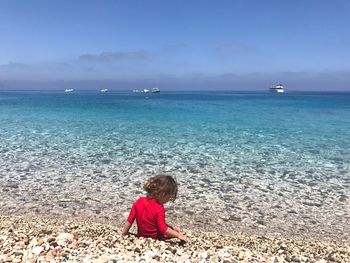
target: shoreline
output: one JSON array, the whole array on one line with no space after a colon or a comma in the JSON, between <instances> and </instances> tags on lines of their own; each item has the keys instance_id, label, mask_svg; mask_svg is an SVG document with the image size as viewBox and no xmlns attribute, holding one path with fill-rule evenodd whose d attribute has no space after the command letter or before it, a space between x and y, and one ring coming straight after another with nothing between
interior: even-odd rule
<instances>
[{"instance_id":1,"label":"shoreline","mask_svg":"<svg viewBox=\"0 0 350 263\"><path fill-rule=\"evenodd\" d=\"M0 216L0 262L60 262L64 261L69 262L192 262L311 262L350 262L350 245L348 241L331 240L319 240L312 237L300 237L265 235L241 233L234 233L230 235L218 231L213 232L184 229L185 234L189 237L190 243L182 247L175 239L167 242L130 236L124 237L120 235L121 226L117 224L98 223L80 218L70 218L66 220L59 217L55 219L41 216L30 215L26 216Z\"/></svg>"},{"instance_id":2,"label":"shoreline","mask_svg":"<svg viewBox=\"0 0 350 263\"><path fill-rule=\"evenodd\" d=\"M180 227L182 229L190 229L194 231L219 233L225 235L233 234L238 235L242 234L252 236L256 235L263 236L280 237L287 236L296 239L308 239L319 240L329 242L329 241L348 242L350 245L350 228L345 226L341 232L340 226L334 225L330 222L327 226L323 225L308 225L301 221L295 221L291 218L284 222L278 222L271 219L267 219L263 222L257 221L253 224L237 220L239 215L233 216L228 220L224 220L220 217L214 217L211 215L200 214L196 215L188 215L170 209L166 213L167 222L172 225ZM14 218L18 217L29 218L41 218L47 220L59 220L63 221L69 218L75 222L90 223L92 224L97 223L119 227L121 229L130 211L119 212L120 216L109 217L102 213L98 214L92 213L87 210L79 210L79 212L62 211L54 210L47 211L44 213L35 211L31 212L26 209L21 213L9 213L9 211L3 211L0 207L0 215L8 215Z\"/></svg>"}]
</instances>

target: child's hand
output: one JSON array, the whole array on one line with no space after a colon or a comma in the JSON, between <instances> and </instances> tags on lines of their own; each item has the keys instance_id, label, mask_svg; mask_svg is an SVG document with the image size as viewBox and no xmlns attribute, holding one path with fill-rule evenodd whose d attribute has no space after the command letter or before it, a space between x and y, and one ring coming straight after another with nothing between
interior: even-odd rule
<instances>
[{"instance_id":1,"label":"child's hand","mask_svg":"<svg viewBox=\"0 0 350 263\"><path fill-rule=\"evenodd\" d=\"M177 238L182 241L186 243L190 242L189 241L187 237L181 233L179 231Z\"/></svg>"}]
</instances>

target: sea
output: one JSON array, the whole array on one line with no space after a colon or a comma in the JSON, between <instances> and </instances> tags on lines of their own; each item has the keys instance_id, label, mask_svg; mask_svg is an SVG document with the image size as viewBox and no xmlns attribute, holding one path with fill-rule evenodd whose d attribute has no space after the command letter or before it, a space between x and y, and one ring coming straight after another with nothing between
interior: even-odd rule
<instances>
[{"instance_id":1,"label":"sea","mask_svg":"<svg viewBox=\"0 0 350 263\"><path fill-rule=\"evenodd\" d=\"M349 238L350 231L350 93L314 92L286 92L282 94L263 92L213 91L162 91L156 94L133 93L129 91L113 91L102 93L95 91L76 91L68 93L61 91L0 91L0 215L36 215L109 222L118 225L124 221L133 202L144 194L143 183L150 177L161 173L173 175L179 184L179 192L176 202L166 204L167 219L189 229L195 228L217 231L237 231L253 233L270 233L280 235L311 235L324 237Z\"/></svg>"}]
</instances>

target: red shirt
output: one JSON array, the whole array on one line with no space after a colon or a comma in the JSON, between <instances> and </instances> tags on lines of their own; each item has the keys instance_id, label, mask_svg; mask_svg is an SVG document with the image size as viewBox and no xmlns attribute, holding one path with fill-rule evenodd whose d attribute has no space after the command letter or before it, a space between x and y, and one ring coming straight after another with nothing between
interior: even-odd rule
<instances>
[{"instance_id":1,"label":"red shirt","mask_svg":"<svg viewBox=\"0 0 350 263\"><path fill-rule=\"evenodd\" d=\"M142 237L149 237L161 239L164 238L164 234L168 227L165 222L165 210L163 204L159 204L155 198L141 197L133 204L128 218L128 222L132 224L136 218L137 225L138 231L137 236Z\"/></svg>"}]
</instances>

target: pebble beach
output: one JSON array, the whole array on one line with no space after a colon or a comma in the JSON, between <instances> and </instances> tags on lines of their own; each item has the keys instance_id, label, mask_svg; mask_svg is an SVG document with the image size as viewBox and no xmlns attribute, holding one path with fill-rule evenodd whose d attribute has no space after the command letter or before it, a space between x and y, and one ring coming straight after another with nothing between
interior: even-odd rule
<instances>
[{"instance_id":1,"label":"pebble beach","mask_svg":"<svg viewBox=\"0 0 350 263\"><path fill-rule=\"evenodd\" d=\"M0 262L349 262L350 223L350 125L349 95L337 94L286 94L277 97L267 93L185 93L163 93L144 99L141 94L120 93L96 94L91 92L67 94L55 92L28 92L0 92ZM176 202L166 204L167 223L182 228L191 242L185 246L174 241L164 242L120 236L121 228L133 202L144 194L142 188L144 181L159 173L169 174L175 177L179 185L179 193Z\"/></svg>"},{"instance_id":2,"label":"pebble beach","mask_svg":"<svg viewBox=\"0 0 350 263\"><path fill-rule=\"evenodd\" d=\"M181 1L147 0L31 0L0 0L0 263L350 263L350 26L350 0L288 0L284 1L200 0Z\"/></svg>"},{"instance_id":3,"label":"pebble beach","mask_svg":"<svg viewBox=\"0 0 350 263\"><path fill-rule=\"evenodd\" d=\"M48 219L36 217L25 218L16 216L12 217L0 216L0 262L77 262L168 262L282 262L350 262L350 246L349 242L295 238L237 234L225 235L219 233L188 230L183 230L191 241L187 244L183 244L175 240L161 241L145 238L137 238L133 236L120 236L120 228L114 225L58 219Z\"/></svg>"}]
</instances>

